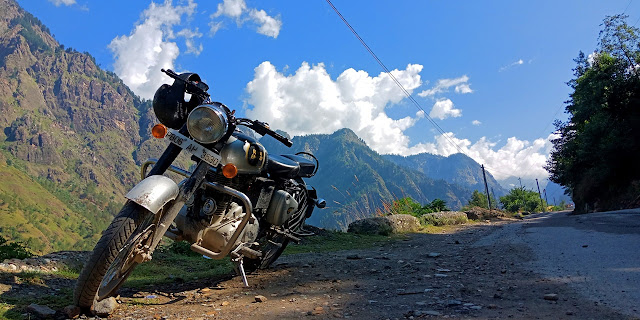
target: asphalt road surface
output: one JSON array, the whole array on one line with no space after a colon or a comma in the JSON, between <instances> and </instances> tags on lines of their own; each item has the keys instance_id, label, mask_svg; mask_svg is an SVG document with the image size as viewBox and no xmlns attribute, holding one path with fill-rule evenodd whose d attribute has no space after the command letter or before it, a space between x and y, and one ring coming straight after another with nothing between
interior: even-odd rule
<instances>
[{"instance_id":1,"label":"asphalt road surface","mask_svg":"<svg viewBox=\"0 0 640 320\"><path fill-rule=\"evenodd\" d=\"M572 215L568 212L545 213L529 216L521 222L507 225L477 242L476 246L490 245L503 243L520 244L529 247L536 258L529 263L528 267L552 281L566 283L595 304L603 304L631 317L640 317L640 209L626 210L578 215Z\"/></svg>"}]
</instances>

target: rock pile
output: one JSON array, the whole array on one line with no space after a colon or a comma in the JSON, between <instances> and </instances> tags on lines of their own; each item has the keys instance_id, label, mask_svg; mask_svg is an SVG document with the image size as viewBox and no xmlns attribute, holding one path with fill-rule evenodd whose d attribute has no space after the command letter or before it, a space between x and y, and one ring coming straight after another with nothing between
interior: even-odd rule
<instances>
[{"instance_id":1,"label":"rock pile","mask_svg":"<svg viewBox=\"0 0 640 320\"><path fill-rule=\"evenodd\" d=\"M8 259L0 263L0 271L5 272L17 273L20 272L30 272L34 271L39 272L56 272L61 268L80 269L87 258L88 258L89 252L72 251L60 251L42 256L23 259Z\"/></svg>"}]
</instances>

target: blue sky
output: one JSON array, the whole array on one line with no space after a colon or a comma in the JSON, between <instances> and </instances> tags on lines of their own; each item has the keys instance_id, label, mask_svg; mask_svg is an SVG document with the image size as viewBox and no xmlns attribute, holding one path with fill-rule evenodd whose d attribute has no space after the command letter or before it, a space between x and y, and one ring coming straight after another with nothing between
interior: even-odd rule
<instances>
[{"instance_id":1,"label":"blue sky","mask_svg":"<svg viewBox=\"0 0 640 320\"><path fill-rule=\"evenodd\" d=\"M117 72L138 95L149 98L165 78L159 71L159 67L172 67L175 71L197 71L210 86L214 100L223 102L243 115L259 118L294 135L332 132L342 127L349 127L380 153L411 154L425 152L447 155L456 151L391 81L325 1L266 1L232 0L152 1L18 0L19 4L43 21L62 45L91 53L103 68ZM596 48L600 24L605 16L625 12L629 23L639 25L640 1L387 1L333 0L334 4L384 63L412 94L422 107L470 157L483 164L499 179L515 176L544 179L547 173L542 169L550 149L549 136L554 118L565 119L563 104L571 90L565 84L572 76L573 60L581 50L588 54Z\"/></svg>"}]
</instances>

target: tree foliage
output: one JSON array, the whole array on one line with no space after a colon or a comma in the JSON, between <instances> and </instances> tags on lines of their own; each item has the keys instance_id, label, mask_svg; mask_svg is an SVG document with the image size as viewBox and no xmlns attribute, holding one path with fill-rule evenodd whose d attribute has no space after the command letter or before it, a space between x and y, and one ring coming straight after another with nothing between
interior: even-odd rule
<instances>
[{"instance_id":1,"label":"tree foliage","mask_svg":"<svg viewBox=\"0 0 640 320\"><path fill-rule=\"evenodd\" d=\"M393 202L386 211L390 214L407 214L419 217L425 214L429 213L445 211L451 211L446 205L446 201L439 199L435 199L429 203L422 205L414 200L410 197L403 197L405 198L398 199Z\"/></svg>"},{"instance_id":2,"label":"tree foliage","mask_svg":"<svg viewBox=\"0 0 640 320\"><path fill-rule=\"evenodd\" d=\"M23 259L31 257L33 255L22 243L16 242L8 242L4 237L0 236L0 261L7 259L17 258L18 259Z\"/></svg>"},{"instance_id":3,"label":"tree foliage","mask_svg":"<svg viewBox=\"0 0 640 320\"><path fill-rule=\"evenodd\" d=\"M604 18L603 28L599 36L599 49L587 58L581 51L575 61L574 78L567 83L574 90L567 102L566 111L569 115L569 121L555 123L559 137L552 141L554 146L546 168L551 173L550 180L565 186L572 196L578 211L596 207L602 209L618 207L627 198L637 196L640 168L637 164L640 154L640 54L639 29L626 24L624 15L617 15Z\"/></svg>"},{"instance_id":4,"label":"tree foliage","mask_svg":"<svg viewBox=\"0 0 640 320\"><path fill-rule=\"evenodd\" d=\"M469 199L467 206L471 207L475 206L489 209L489 206L486 194L478 191L479 190L474 190L472 194L471 199ZM492 194L491 197L491 203L493 208L495 208L498 204L496 200Z\"/></svg>"},{"instance_id":5,"label":"tree foliage","mask_svg":"<svg viewBox=\"0 0 640 320\"><path fill-rule=\"evenodd\" d=\"M521 187L513 187L507 195L500 197L500 201L504 209L505 210L512 213L521 212L543 212L547 205L544 201L541 201L538 193Z\"/></svg>"}]
</instances>

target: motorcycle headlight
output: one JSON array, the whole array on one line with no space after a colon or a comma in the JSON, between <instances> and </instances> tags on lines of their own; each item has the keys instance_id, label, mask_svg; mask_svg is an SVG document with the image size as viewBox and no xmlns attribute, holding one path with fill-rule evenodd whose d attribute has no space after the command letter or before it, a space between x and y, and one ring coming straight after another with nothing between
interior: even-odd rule
<instances>
[{"instance_id":1,"label":"motorcycle headlight","mask_svg":"<svg viewBox=\"0 0 640 320\"><path fill-rule=\"evenodd\" d=\"M187 119L187 128L191 136L197 141L204 144L209 144L214 143L221 139L224 136L228 129L228 122L226 114L220 107L213 105L200 105L191 111Z\"/></svg>"}]
</instances>

